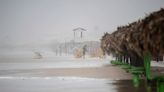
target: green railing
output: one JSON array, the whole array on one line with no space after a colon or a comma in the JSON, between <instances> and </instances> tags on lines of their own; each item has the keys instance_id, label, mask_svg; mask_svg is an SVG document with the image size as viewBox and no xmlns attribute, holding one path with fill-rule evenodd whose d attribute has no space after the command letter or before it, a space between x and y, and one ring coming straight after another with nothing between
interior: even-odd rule
<instances>
[{"instance_id":1,"label":"green railing","mask_svg":"<svg viewBox=\"0 0 164 92\"><path fill-rule=\"evenodd\" d=\"M151 66L151 56L150 54L146 54L148 55L144 56L144 66L142 67L138 67L130 66L130 65L120 61L113 60L112 59L111 64L117 65L121 68L125 70L133 75L133 83L134 87L139 87L140 81L140 76L141 74L145 74L145 75L147 82L147 83L153 81L157 82L156 83L157 88L157 92L164 92L164 76L160 76L152 77L151 72L151 68L150 70Z\"/></svg>"}]
</instances>

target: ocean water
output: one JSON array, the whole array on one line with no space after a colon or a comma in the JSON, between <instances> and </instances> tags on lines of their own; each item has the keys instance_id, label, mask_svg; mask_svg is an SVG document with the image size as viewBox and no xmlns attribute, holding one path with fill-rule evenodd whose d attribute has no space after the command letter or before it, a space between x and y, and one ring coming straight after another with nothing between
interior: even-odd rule
<instances>
[{"instance_id":1,"label":"ocean water","mask_svg":"<svg viewBox=\"0 0 164 92\"><path fill-rule=\"evenodd\" d=\"M90 67L99 67L110 64L108 59L89 58L82 59L84 58L77 59L72 56L55 56L53 57L46 57L42 59L35 59L27 57L1 57L0 60L0 70L5 70L22 69L32 69L49 68L73 68Z\"/></svg>"}]
</instances>

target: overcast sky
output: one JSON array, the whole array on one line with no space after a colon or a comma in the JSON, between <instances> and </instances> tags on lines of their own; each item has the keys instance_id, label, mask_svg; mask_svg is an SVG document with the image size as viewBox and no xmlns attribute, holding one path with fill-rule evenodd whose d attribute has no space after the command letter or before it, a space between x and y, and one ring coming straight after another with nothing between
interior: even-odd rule
<instances>
[{"instance_id":1,"label":"overcast sky","mask_svg":"<svg viewBox=\"0 0 164 92\"><path fill-rule=\"evenodd\" d=\"M164 9L164 0L0 0L0 41L1 45L6 45L6 44L10 45L18 44L23 45L45 43L49 43L56 40L59 41L68 41L73 39L73 29L79 27L87 29L84 36L87 40L99 40L104 32L112 32L120 25L125 25L131 22L138 20L140 18L144 18L145 14L149 14L151 12L158 10L163 7Z\"/></svg>"}]
</instances>

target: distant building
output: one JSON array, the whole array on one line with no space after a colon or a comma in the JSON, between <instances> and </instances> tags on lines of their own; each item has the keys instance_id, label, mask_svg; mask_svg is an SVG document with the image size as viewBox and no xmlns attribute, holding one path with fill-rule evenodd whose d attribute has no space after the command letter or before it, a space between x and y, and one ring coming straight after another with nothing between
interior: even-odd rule
<instances>
[{"instance_id":1,"label":"distant building","mask_svg":"<svg viewBox=\"0 0 164 92\"><path fill-rule=\"evenodd\" d=\"M84 31L86 31L86 29L78 27L79 28L73 29L74 37L74 42L83 42L84 40Z\"/></svg>"}]
</instances>

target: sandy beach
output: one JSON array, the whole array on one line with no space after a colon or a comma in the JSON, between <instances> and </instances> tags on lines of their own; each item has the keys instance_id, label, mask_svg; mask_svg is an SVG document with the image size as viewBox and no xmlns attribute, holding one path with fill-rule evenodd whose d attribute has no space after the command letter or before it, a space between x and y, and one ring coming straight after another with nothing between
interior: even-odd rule
<instances>
[{"instance_id":1,"label":"sandy beach","mask_svg":"<svg viewBox=\"0 0 164 92\"><path fill-rule=\"evenodd\" d=\"M58 76L56 77L60 76L75 77L80 77L95 78L110 79L116 80L119 79L123 79L121 80L127 79L131 79L131 75L128 73L127 73L123 70L117 67L111 66L107 66L109 67L100 67L84 68L58 68L42 69L26 70L19 71L19 75L20 77L22 72L24 76L27 72L27 75L30 71L30 75L37 76L44 76L42 77L49 76Z\"/></svg>"},{"instance_id":2,"label":"sandy beach","mask_svg":"<svg viewBox=\"0 0 164 92\"><path fill-rule=\"evenodd\" d=\"M107 66L105 67L95 67L89 68L91 67L86 68L88 67L82 68L57 68L41 69L25 70L18 70L18 71L16 70L12 72L12 75L25 76L33 76L48 77L48 76L55 77L62 77L60 76L67 77L77 77L92 78L107 79L118 80L118 79L120 80L131 79L131 74L127 73L123 70L117 67L113 66Z\"/></svg>"}]
</instances>

